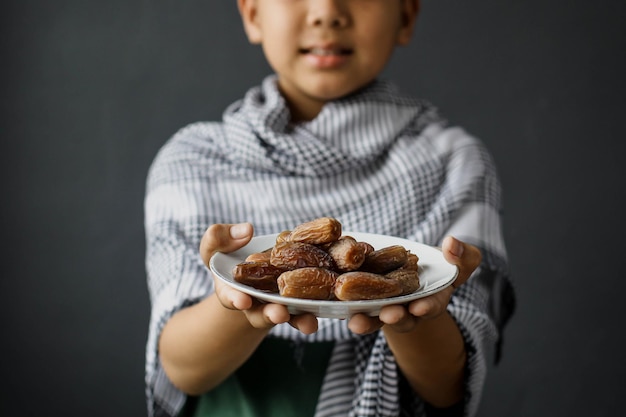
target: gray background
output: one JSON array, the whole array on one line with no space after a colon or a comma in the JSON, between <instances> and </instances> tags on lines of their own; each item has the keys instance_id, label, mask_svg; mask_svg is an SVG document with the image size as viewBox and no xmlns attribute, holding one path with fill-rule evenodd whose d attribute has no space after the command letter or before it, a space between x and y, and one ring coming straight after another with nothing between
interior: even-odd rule
<instances>
[{"instance_id":1,"label":"gray background","mask_svg":"<svg viewBox=\"0 0 626 417\"><path fill-rule=\"evenodd\" d=\"M247 45L233 1L21 1L2 2L0 34L1 118L2 222L0 382L0 416L140 416L145 414L143 372L149 308L143 262L142 204L146 171L159 146L179 128L190 122L219 118L223 109L269 73L258 48ZM484 140L496 158L504 188L505 232L519 300L518 311L507 329L503 362L489 374L480 416L615 416L619 413L626 375L620 292L624 292L624 204L626 85L625 3L616 1L495 1L425 0L413 45L399 50L385 74L407 91L434 102L448 118Z\"/></svg>"}]
</instances>

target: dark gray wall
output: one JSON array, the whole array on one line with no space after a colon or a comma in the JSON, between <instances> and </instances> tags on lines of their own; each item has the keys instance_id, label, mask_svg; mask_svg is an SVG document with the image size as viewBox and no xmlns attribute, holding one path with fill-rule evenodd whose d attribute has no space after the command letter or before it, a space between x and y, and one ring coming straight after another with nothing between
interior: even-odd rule
<instances>
[{"instance_id":1,"label":"dark gray wall","mask_svg":"<svg viewBox=\"0 0 626 417\"><path fill-rule=\"evenodd\" d=\"M149 306L143 263L142 204L146 171L156 151L173 132L189 122L219 118L223 108L269 72L258 48L247 46L233 1L45 1L3 1L0 26L1 74L2 267L1 271L0 416L54 415L135 416L145 415L143 373ZM619 413L626 369L623 357L623 315L619 296L626 288L623 277L624 188L625 168L626 61L625 2L497 1L426 0L413 45L399 51L386 73L405 89L437 104L446 116L485 141L496 158L504 186L505 232L520 303L506 334L504 359L487 380L481 416L613 416Z\"/></svg>"}]
</instances>

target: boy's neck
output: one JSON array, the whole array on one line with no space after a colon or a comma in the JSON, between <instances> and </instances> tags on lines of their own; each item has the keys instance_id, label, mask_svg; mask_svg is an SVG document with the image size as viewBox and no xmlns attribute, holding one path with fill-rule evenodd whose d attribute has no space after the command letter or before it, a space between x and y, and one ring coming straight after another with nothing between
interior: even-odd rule
<instances>
[{"instance_id":1,"label":"boy's neck","mask_svg":"<svg viewBox=\"0 0 626 417\"><path fill-rule=\"evenodd\" d=\"M312 120L321 112L321 107L315 111L303 111L293 106L289 106L291 118L290 116L290 122L294 124L302 122L307 122Z\"/></svg>"},{"instance_id":2,"label":"boy's neck","mask_svg":"<svg viewBox=\"0 0 626 417\"><path fill-rule=\"evenodd\" d=\"M288 107L290 111L290 123L296 123L305 122L313 120L321 111L326 102L314 100L310 100L310 102L305 104L303 103L296 103L289 98L284 95Z\"/></svg>"},{"instance_id":3,"label":"boy's neck","mask_svg":"<svg viewBox=\"0 0 626 417\"><path fill-rule=\"evenodd\" d=\"M311 121L319 114L324 106L329 101L314 97L302 95L295 97L288 93L278 82L278 90L284 98L290 111L290 122L295 124L296 123Z\"/></svg>"}]
</instances>

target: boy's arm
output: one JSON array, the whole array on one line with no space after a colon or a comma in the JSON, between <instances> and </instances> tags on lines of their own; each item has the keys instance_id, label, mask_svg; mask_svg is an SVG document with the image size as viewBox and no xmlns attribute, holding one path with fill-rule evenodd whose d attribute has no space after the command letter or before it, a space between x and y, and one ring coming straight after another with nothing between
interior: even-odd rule
<instances>
[{"instance_id":1,"label":"boy's arm","mask_svg":"<svg viewBox=\"0 0 626 417\"><path fill-rule=\"evenodd\" d=\"M253 327L241 311L224 308L218 296L219 289L216 285L215 291L205 299L194 305L183 309L174 314L165 325L160 335L158 348L160 361L170 381L182 391L191 395L198 395L217 386L239 367L253 353L269 330L270 326ZM238 249L248 243L252 236L252 226L244 225L238 228L225 225L213 225L206 231L199 248L205 264L216 251L230 252ZM248 299L246 307L251 307L252 301ZM237 300L245 304L247 300Z\"/></svg>"},{"instance_id":2,"label":"boy's arm","mask_svg":"<svg viewBox=\"0 0 626 417\"><path fill-rule=\"evenodd\" d=\"M199 395L217 386L230 375L249 358L272 327L278 324L287 322L304 333L314 333L317 329L317 319L309 314L291 316L285 306L276 304L255 302L252 297L233 289L222 283L219 279L215 279L215 292L197 304L180 310L170 318L163 328L159 340L159 356L164 370L171 382L182 391L191 395ZM244 223L238 225L216 224L208 228L202 239L200 246L200 254L206 266L215 251L229 252L239 249L249 242L254 232L250 224Z\"/></svg>"},{"instance_id":3,"label":"boy's arm","mask_svg":"<svg viewBox=\"0 0 626 417\"><path fill-rule=\"evenodd\" d=\"M181 310L172 316L163 328L159 341L159 356L164 370L171 382L188 395L199 395L217 386L245 362L254 351L268 332L269 328L254 328L241 311L225 309L214 293L201 302Z\"/></svg>"},{"instance_id":4,"label":"boy's arm","mask_svg":"<svg viewBox=\"0 0 626 417\"><path fill-rule=\"evenodd\" d=\"M452 406L463 399L464 391L464 373L466 357L463 338L453 318L445 312L435 318L419 320L411 331L405 332L397 331L391 326L384 326L383 331L400 369L412 388L423 400L436 407L441 408Z\"/></svg>"},{"instance_id":5,"label":"boy's arm","mask_svg":"<svg viewBox=\"0 0 626 417\"><path fill-rule=\"evenodd\" d=\"M447 311L447 306L454 289L465 282L481 262L481 254L477 248L452 238L446 238L442 246L444 257L451 263L459 266L459 275L453 285L431 296L414 301L406 308L402 306L387 306L381 310L378 320L362 315L354 316L349 323L350 329L356 333L369 333L381 325L389 346L401 371L414 391L425 401L436 407L441 408L452 406L463 399L464 391L464 373L466 362L465 344L460 330L455 321Z\"/></svg>"}]
</instances>

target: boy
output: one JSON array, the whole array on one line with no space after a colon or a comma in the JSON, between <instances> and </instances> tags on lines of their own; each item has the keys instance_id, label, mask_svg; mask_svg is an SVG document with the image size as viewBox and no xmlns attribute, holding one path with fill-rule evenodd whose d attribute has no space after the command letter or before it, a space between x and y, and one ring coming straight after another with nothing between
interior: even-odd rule
<instances>
[{"instance_id":1,"label":"boy","mask_svg":"<svg viewBox=\"0 0 626 417\"><path fill-rule=\"evenodd\" d=\"M493 345L512 306L500 305L501 288L508 288L505 248L500 230L499 185L491 157L479 142L460 129L448 127L429 104L399 95L392 85L377 78L397 45L409 43L418 12L419 0L237 0L248 40L261 46L275 73L226 110L221 123L198 123L181 130L161 150L150 170L146 199L147 268L153 307L145 368L150 415L327 416L472 415L476 412L484 378L486 351ZM358 314L347 320L318 319L309 314L291 316L283 305L263 304L212 279L207 266L212 253L233 251L248 243L253 234L275 233L324 215L338 218L346 230L395 235L441 247L446 259L460 268L459 276L452 287L412 303L385 307L377 318Z\"/></svg>"}]
</instances>

